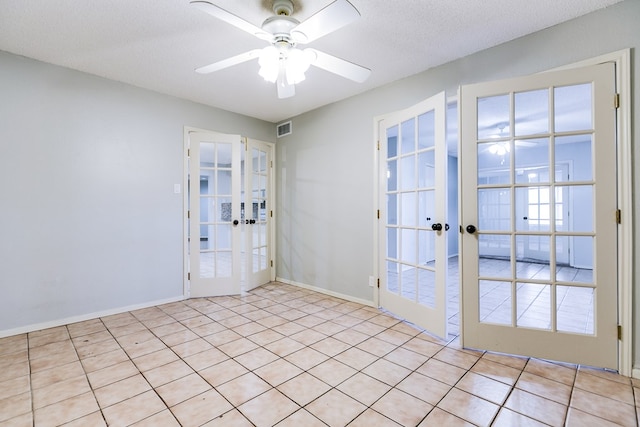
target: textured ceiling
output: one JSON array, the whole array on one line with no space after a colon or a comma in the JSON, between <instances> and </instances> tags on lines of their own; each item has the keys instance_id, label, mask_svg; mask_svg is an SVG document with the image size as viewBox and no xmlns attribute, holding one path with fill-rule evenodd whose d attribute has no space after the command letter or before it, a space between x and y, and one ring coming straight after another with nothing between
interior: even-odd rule
<instances>
[{"instance_id":1,"label":"textured ceiling","mask_svg":"<svg viewBox=\"0 0 640 427\"><path fill-rule=\"evenodd\" d=\"M307 45L371 69L373 73L365 83L356 83L313 67L307 73L307 79L296 87L296 96L278 100L275 87L258 76L258 61L251 61L208 75L198 75L194 69L252 49L265 47L266 43L189 5L189 0L0 0L0 50L17 54L273 122L277 122L536 31L616 3L622 0L349 0L362 14L360 20ZM270 0L209 0L215 4L258 26L270 15ZM294 17L301 21L332 2L332 0L295 0Z\"/></svg>"}]
</instances>

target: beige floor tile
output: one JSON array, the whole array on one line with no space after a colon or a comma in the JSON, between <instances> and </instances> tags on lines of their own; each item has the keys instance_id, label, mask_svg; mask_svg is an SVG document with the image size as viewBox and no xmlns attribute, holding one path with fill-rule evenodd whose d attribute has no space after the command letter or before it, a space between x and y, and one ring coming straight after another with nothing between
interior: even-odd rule
<instances>
[{"instance_id":1,"label":"beige floor tile","mask_svg":"<svg viewBox=\"0 0 640 427\"><path fill-rule=\"evenodd\" d=\"M593 393L574 388L570 406L587 413L621 425L630 425L635 422L636 412L634 406L628 405L612 399Z\"/></svg>"},{"instance_id":2,"label":"beige floor tile","mask_svg":"<svg viewBox=\"0 0 640 427\"><path fill-rule=\"evenodd\" d=\"M72 341L67 339L68 340L59 341L36 347L30 348L29 353L29 359L32 360L47 356L53 356L57 354L62 353L68 352L75 353L75 349Z\"/></svg>"},{"instance_id":3,"label":"beige floor tile","mask_svg":"<svg viewBox=\"0 0 640 427\"><path fill-rule=\"evenodd\" d=\"M228 356L219 350L215 348L210 348L210 349L184 358L184 360L190 367L196 371L199 371L228 359Z\"/></svg>"},{"instance_id":4,"label":"beige floor tile","mask_svg":"<svg viewBox=\"0 0 640 427\"><path fill-rule=\"evenodd\" d=\"M280 358L275 354L261 347L255 349L235 357L235 360L249 370L254 370L259 368Z\"/></svg>"},{"instance_id":5,"label":"beige floor tile","mask_svg":"<svg viewBox=\"0 0 640 427\"><path fill-rule=\"evenodd\" d=\"M5 421L4 422L0 421L1 425L4 427L33 427L34 423L33 419L33 415L30 411L29 413L23 414Z\"/></svg>"},{"instance_id":6,"label":"beige floor tile","mask_svg":"<svg viewBox=\"0 0 640 427\"><path fill-rule=\"evenodd\" d=\"M198 374L194 373L163 385L155 389L167 406L172 407L195 396L212 389L212 387L201 377Z\"/></svg>"},{"instance_id":7,"label":"beige floor tile","mask_svg":"<svg viewBox=\"0 0 640 427\"><path fill-rule=\"evenodd\" d=\"M63 326L59 327L38 331L28 333L28 345L30 349L52 343L66 340L70 340L70 335L69 337L68 330Z\"/></svg>"},{"instance_id":8,"label":"beige floor tile","mask_svg":"<svg viewBox=\"0 0 640 427\"><path fill-rule=\"evenodd\" d=\"M544 398L518 389L514 389L507 400L504 406L516 412L550 425L561 425L564 421L567 410L566 406Z\"/></svg>"},{"instance_id":9,"label":"beige floor tile","mask_svg":"<svg viewBox=\"0 0 640 427\"><path fill-rule=\"evenodd\" d=\"M364 334L370 337L374 336L386 329L385 327L376 324L368 321L366 321L352 327L351 330L359 332Z\"/></svg>"},{"instance_id":10,"label":"beige floor tile","mask_svg":"<svg viewBox=\"0 0 640 427\"><path fill-rule=\"evenodd\" d=\"M84 346L76 349L79 358L82 359L92 357L106 353L110 351L121 349L120 345L115 339L111 338L106 340Z\"/></svg>"},{"instance_id":11,"label":"beige floor tile","mask_svg":"<svg viewBox=\"0 0 640 427\"><path fill-rule=\"evenodd\" d=\"M225 383L247 373L249 371L233 359L229 359L212 366L201 371L199 373L208 383L215 387Z\"/></svg>"},{"instance_id":12,"label":"beige floor tile","mask_svg":"<svg viewBox=\"0 0 640 427\"><path fill-rule=\"evenodd\" d=\"M375 355L355 347L349 349L344 352L337 355L333 358L347 365L352 367L357 370L361 370L372 363L378 359Z\"/></svg>"},{"instance_id":13,"label":"beige floor tile","mask_svg":"<svg viewBox=\"0 0 640 427\"><path fill-rule=\"evenodd\" d=\"M83 416L74 420L63 425L65 427L85 427L89 426L94 427L108 427L101 412L99 410L88 415Z\"/></svg>"},{"instance_id":14,"label":"beige floor tile","mask_svg":"<svg viewBox=\"0 0 640 427\"><path fill-rule=\"evenodd\" d=\"M399 346L395 345L383 340L373 337L357 345L356 347L367 352L379 357L382 357L394 350Z\"/></svg>"},{"instance_id":15,"label":"beige floor tile","mask_svg":"<svg viewBox=\"0 0 640 427\"><path fill-rule=\"evenodd\" d=\"M383 359L379 359L379 360L366 367L362 372L375 378L389 385L394 386L408 376L411 372L410 370Z\"/></svg>"},{"instance_id":16,"label":"beige floor tile","mask_svg":"<svg viewBox=\"0 0 640 427\"><path fill-rule=\"evenodd\" d=\"M328 356L332 357L350 348L350 345L334 338L335 337L327 337L309 346L310 347Z\"/></svg>"},{"instance_id":17,"label":"beige floor tile","mask_svg":"<svg viewBox=\"0 0 640 427\"><path fill-rule=\"evenodd\" d=\"M239 339L225 344L217 346L218 349L226 354L230 357L236 357L240 355L248 352L257 348L258 348L258 345L251 341L243 337Z\"/></svg>"},{"instance_id":18,"label":"beige floor tile","mask_svg":"<svg viewBox=\"0 0 640 427\"><path fill-rule=\"evenodd\" d=\"M566 406L568 406L572 390L570 386L542 377L525 372L523 372L516 383L516 388L523 390L554 401Z\"/></svg>"},{"instance_id":19,"label":"beige floor tile","mask_svg":"<svg viewBox=\"0 0 640 427\"><path fill-rule=\"evenodd\" d=\"M0 422L26 414L31 412L32 404L31 393L27 393L16 395L0 400Z\"/></svg>"},{"instance_id":20,"label":"beige floor tile","mask_svg":"<svg viewBox=\"0 0 640 427\"><path fill-rule=\"evenodd\" d=\"M126 325L119 326L115 327L108 327L109 331L115 338L120 338L134 334L147 331L147 327L140 322L136 321L132 321L132 322Z\"/></svg>"},{"instance_id":21,"label":"beige floor tile","mask_svg":"<svg viewBox=\"0 0 640 427\"><path fill-rule=\"evenodd\" d=\"M110 384L135 375L139 373L139 371L133 363L129 360L123 362L92 372L87 375L92 388L96 389Z\"/></svg>"},{"instance_id":22,"label":"beige floor tile","mask_svg":"<svg viewBox=\"0 0 640 427\"><path fill-rule=\"evenodd\" d=\"M173 319L172 319L170 323L165 323L150 329L154 334L164 340L173 335L182 333L182 334L187 336L187 339L183 339L179 334L175 336L176 341L171 344L176 344L180 342L185 342L188 338L194 336L190 332L188 328Z\"/></svg>"},{"instance_id":23,"label":"beige floor tile","mask_svg":"<svg viewBox=\"0 0 640 427\"><path fill-rule=\"evenodd\" d=\"M174 352L169 349L164 349L133 359L133 361L137 368L143 373L159 367L179 360L179 358Z\"/></svg>"},{"instance_id":24,"label":"beige floor tile","mask_svg":"<svg viewBox=\"0 0 640 427\"><path fill-rule=\"evenodd\" d=\"M221 394L231 403L236 407L265 392L273 387L251 371L247 373L221 385L215 388Z\"/></svg>"},{"instance_id":25,"label":"beige floor tile","mask_svg":"<svg viewBox=\"0 0 640 427\"><path fill-rule=\"evenodd\" d=\"M82 359L81 360L82 367L84 368L85 372L89 373L129 360L129 356L120 347L115 350L109 351L105 353Z\"/></svg>"},{"instance_id":26,"label":"beige floor tile","mask_svg":"<svg viewBox=\"0 0 640 427\"><path fill-rule=\"evenodd\" d=\"M261 332L248 336L247 338L252 341L261 346L265 346L266 345L284 338L284 335L270 329L268 329Z\"/></svg>"},{"instance_id":27,"label":"beige floor tile","mask_svg":"<svg viewBox=\"0 0 640 427\"><path fill-rule=\"evenodd\" d=\"M57 426L77 419L98 411L98 405L92 393L88 392L83 394L75 396L57 403L34 410L34 422L38 427Z\"/></svg>"},{"instance_id":28,"label":"beige floor tile","mask_svg":"<svg viewBox=\"0 0 640 427\"><path fill-rule=\"evenodd\" d=\"M151 390L106 408L102 410L108 425L129 425L149 417L166 409L165 405L155 392Z\"/></svg>"},{"instance_id":29,"label":"beige floor tile","mask_svg":"<svg viewBox=\"0 0 640 427\"><path fill-rule=\"evenodd\" d=\"M78 355L74 352L63 352L65 353L53 354L39 358L40 359L30 360L30 369L32 373L38 372L49 369L58 367L78 360Z\"/></svg>"},{"instance_id":30,"label":"beige floor tile","mask_svg":"<svg viewBox=\"0 0 640 427\"><path fill-rule=\"evenodd\" d=\"M175 345L171 347L174 352L183 359L187 357L214 348L211 344L201 338L196 338L196 339L180 344Z\"/></svg>"},{"instance_id":31,"label":"beige floor tile","mask_svg":"<svg viewBox=\"0 0 640 427\"><path fill-rule=\"evenodd\" d=\"M388 329L376 335L376 338L395 345L398 346L406 343L413 338L412 336L390 329Z\"/></svg>"},{"instance_id":32,"label":"beige floor tile","mask_svg":"<svg viewBox=\"0 0 640 427\"><path fill-rule=\"evenodd\" d=\"M30 374L29 368L29 364L28 360L22 360L22 361L10 364L0 369L0 382L7 381L16 378Z\"/></svg>"},{"instance_id":33,"label":"beige floor tile","mask_svg":"<svg viewBox=\"0 0 640 427\"><path fill-rule=\"evenodd\" d=\"M622 424L615 423L579 410L575 408L569 408L565 425L567 427L612 427L619 426ZM633 425L631 422L629 425Z\"/></svg>"},{"instance_id":34,"label":"beige floor tile","mask_svg":"<svg viewBox=\"0 0 640 427\"><path fill-rule=\"evenodd\" d=\"M496 353L487 352L482 355L482 359L488 360L499 363L503 365L509 366L515 369L519 370L523 370L525 366L528 362L529 358L526 357L509 355Z\"/></svg>"},{"instance_id":35,"label":"beige floor tile","mask_svg":"<svg viewBox=\"0 0 640 427\"><path fill-rule=\"evenodd\" d=\"M354 346L370 338L372 336L369 334L363 333L351 328L337 333L337 334L333 335L333 338L337 339L349 345L350 346Z\"/></svg>"},{"instance_id":36,"label":"beige floor tile","mask_svg":"<svg viewBox=\"0 0 640 427\"><path fill-rule=\"evenodd\" d=\"M430 357L434 355L443 349L443 346L420 338L413 338L406 342L403 346L404 348L421 354Z\"/></svg>"},{"instance_id":37,"label":"beige floor tile","mask_svg":"<svg viewBox=\"0 0 640 427\"><path fill-rule=\"evenodd\" d=\"M81 376L54 383L45 387L33 390L33 405L34 409L42 408L91 391L91 388L85 376Z\"/></svg>"},{"instance_id":38,"label":"beige floor tile","mask_svg":"<svg viewBox=\"0 0 640 427\"><path fill-rule=\"evenodd\" d=\"M193 340L200 339L199 335L188 329L162 336L159 337L167 346L172 347L181 344L187 343Z\"/></svg>"},{"instance_id":39,"label":"beige floor tile","mask_svg":"<svg viewBox=\"0 0 640 427\"><path fill-rule=\"evenodd\" d=\"M325 323L319 324L310 329L319 332L325 334L323 335L331 336L344 330L348 328L344 325L340 325L334 322L330 321L325 321Z\"/></svg>"},{"instance_id":40,"label":"beige floor tile","mask_svg":"<svg viewBox=\"0 0 640 427\"><path fill-rule=\"evenodd\" d=\"M471 369L471 371L504 383L510 385L514 385L521 373L520 370L488 360L480 359Z\"/></svg>"},{"instance_id":41,"label":"beige floor tile","mask_svg":"<svg viewBox=\"0 0 640 427\"><path fill-rule=\"evenodd\" d=\"M471 372L467 372L463 378L456 384L456 388L460 389L476 396L497 404L503 405L512 388L512 387L508 385L490 378Z\"/></svg>"},{"instance_id":42,"label":"beige floor tile","mask_svg":"<svg viewBox=\"0 0 640 427\"><path fill-rule=\"evenodd\" d=\"M416 372L414 372L398 384L396 388L407 393L432 405L436 405L451 389L451 386Z\"/></svg>"},{"instance_id":43,"label":"beige floor tile","mask_svg":"<svg viewBox=\"0 0 640 427\"><path fill-rule=\"evenodd\" d=\"M80 348L86 345L94 344L98 342L104 341L113 338L112 334L103 327L102 330L88 334L84 334L76 337L72 339L73 344L76 348Z\"/></svg>"},{"instance_id":44,"label":"beige floor tile","mask_svg":"<svg viewBox=\"0 0 640 427\"><path fill-rule=\"evenodd\" d=\"M284 357L304 348L304 344L301 343L288 337L285 337L280 340L272 342L264 346L269 351L276 354L281 357Z\"/></svg>"},{"instance_id":45,"label":"beige floor tile","mask_svg":"<svg viewBox=\"0 0 640 427\"><path fill-rule=\"evenodd\" d=\"M436 407L430 412L424 420L420 423L418 427L446 426L447 427L474 427L474 425L460 418L441 409Z\"/></svg>"},{"instance_id":46,"label":"beige floor tile","mask_svg":"<svg viewBox=\"0 0 640 427\"><path fill-rule=\"evenodd\" d=\"M393 420L404 426L415 426L430 412L433 406L425 402L402 391L393 389L383 396L370 407L372 409Z\"/></svg>"},{"instance_id":47,"label":"beige floor tile","mask_svg":"<svg viewBox=\"0 0 640 427\"><path fill-rule=\"evenodd\" d=\"M354 421L349 424L349 427L369 427L373 426L378 427L397 427L401 425L397 423L377 412L372 409L368 409L358 416Z\"/></svg>"},{"instance_id":48,"label":"beige floor tile","mask_svg":"<svg viewBox=\"0 0 640 427\"><path fill-rule=\"evenodd\" d=\"M462 419L479 426L488 426L498 412L499 406L460 390L453 388L443 399L437 406L439 408Z\"/></svg>"},{"instance_id":49,"label":"beige floor tile","mask_svg":"<svg viewBox=\"0 0 640 427\"><path fill-rule=\"evenodd\" d=\"M255 370L255 373L270 384L275 387L296 376L303 372L303 370L283 359L279 359Z\"/></svg>"},{"instance_id":50,"label":"beige floor tile","mask_svg":"<svg viewBox=\"0 0 640 427\"><path fill-rule=\"evenodd\" d=\"M0 382L0 400L25 393L30 392L31 389L30 384L30 378L27 374L23 376L19 377Z\"/></svg>"},{"instance_id":51,"label":"beige floor tile","mask_svg":"<svg viewBox=\"0 0 640 427\"><path fill-rule=\"evenodd\" d=\"M276 389L272 389L241 405L238 410L254 424L258 427L271 427L298 410L300 407Z\"/></svg>"},{"instance_id":52,"label":"beige floor tile","mask_svg":"<svg viewBox=\"0 0 640 427\"><path fill-rule=\"evenodd\" d=\"M307 329L306 327L295 322L287 321L288 322L274 327L272 329L278 332L287 336L290 336L296 333L303 331Z\"/></svg>"},{"instance_id":53,"label":"beige floor tile","mask_svg":"<svg viewBox=\"0 0 640 427\"><path fill-rule=\"evenodd\" d=\"M630 383L631 382L623 383L587 373L588 371L578 370L574 386L583 390L598 394L602 396L617 400L627 404L634 405L635 403L632 387Z\"/></svg>"},{"instance_id":54,"label":"beige floor tile","mask_svg":"<svg viewBox=\"0 0 640 427\"><path fill-rule=\"evenodd\" d=\"M33 373L31 375L31 385L33 389L37 389L48 386L52 384L85 375L85 372L80 362L76 360L76 361L50 369Z\"/></svg>"},{"instance_id":55,"label":"beige floor tile","mask_svg":"<svg viewBox=\"0 0 640 427\"><path fill-rule=\"evenodd\" d=\"M367 409L366 406L341 392L335 389L333 389L328 392L306 406L305 409L330 426L335 427L346 425Z\"/></svg>"},{"instance_id":56,"label":"beige floor tile","mask_svg":"<svg viewBox=\"0 0 640 427\"><path fill-rule=\"evenodd\" d=\"M325 361L309 370L308 372L326 383L334 387L346 380L348 378L354 375L357 371L353 368L338 361L330 358L329 360Z\"/></svg>"},{"instance_id":57,"label":"beige floor tile","mask_svg":"<svg viewBox=\"0 0 640 427\"><path fill-rule=\"evenodd\" d=\"M236 409L234 409L213 419L202 426L203 427L254 427L254 425Z\"/></svg>"},{"instance_id":58,"label":"beige floor tile","mask_svg":"<svg viewBox=\"0 0 640 427\"><path fill-rule=\"evenodd\" d=\"M226 330L226 327L214 321L210 323L205 324L192 328L192 332L201 337L205 337L207 336L221 331Z\"/></svg>"},{"instance_id":59,"label":"beige floor tile","mask_svg":"<svg viewBox=\"0 0 640 427\"><path fill-rule=\"evenodd\" d=\"M411 370L415 370L425 362L429 357L424 355L407 349L403 347L399 347L391 352L384 356L384 360L385 359Z\"/></svg>"},{"instance_id":60,"label":"beige floor tile","mask_svg":"<svg viewBox=\"0 0 640 427\"><path fill-rule=\"evenodd\" d=\"M537 359L530 359L525 366L524 371L572 386L575 380L576 374L576 370L557 364Z\"/></svg>"},{"instance_id":61,"label":"beige floor tile","mask_svg":"<svg viewBox=\"0 0 640 427\"><path fill-rule=\"evenodd\" d=\"M477 362L481 355L474 355L461 351L445 347L433 356L433 358L441 361L458 367L464 369L469 369Z\"/></svg>"},{"instance_id":62,"label":"beige floor tile","mask_svg":"<svg viewBox=\"0 0 640 427\"><path fill-rule=\"evenodd\" d=\"M85 321L71 324L67 325L68 332L71 338L74 338L99 332L106 331L106 328L100 319L93 319Z\"/></svg>"},{"instance_id":63,"label":"beige floor tile","mask_svg":"<svg viewBox=\"0 0 640 427\"><path fill-rule=\"evenodd\" d=\"M233 331L244 337L247 337L256 333L263 331L267 329L266 327L256 322L252 322L254 321L233 328Z\"/></svg>"},{"instance_id":64,"label":"beige floor tile","mask_svg":"<svg viewBox=\"0 0 640 427\"><path fill-rule=\"evenodd\" d=\"M277 386L277 389L299 405L304 406L311 402L332 388L328 384L305 372Z\"/></svg>"},{"instance_id":65,"label":"beige floor tile","mask_svg":"<svg viewBox=\"0 0 640 427\"><path fill-rule=\"evenodd\" d=\"M161 350L166 348L166 346L161 340L156 338L152 338L152 339L141 342L137 342L123 346L124 349L130 358L135 358Z\"/></svg>"},{"instance_id":66,"label":"beige floor tile","mask_svg":"<svg viewBox=\"0 0 640 427\"><path fill-rule=\"evenodd\" d=\"M525 416L517 413L506 408L502 408L499 412L492 426L493 427L512 427L516 426L521 427L543 427L547 425L540 422Z\"/></svg>"},{"instance_id":67,"label":"beige floor tile","mask_svg":"<svg viewBox=\"0 0 640 427\"><path fill-rule=\"evenodd\" d=\"M317 365L321 363L329 358L328 356L313 349L309 347L306 347L302 349L290 354L284 358L294 364L300 368L304 370L308 370Z\"/></svg>"},{"instance_id":68,"label":"beige floor tile","mask_svg":"<svg viewBox=\"0 0 640 427\"><path fill-rule=\"evenodd\" d=\"M301 409L294 413L277 424L276 423L276 427L326 427L326 424L321 421L317 418L304 409Z\"/></svg>"},{"instance_id":69,"label":"beige floor tile","mask_svg":"<svg viewBox=\"0 0 640 427\"><path fill-rule=\"evenodd\" d=\"M183 360L177 360L150 370L143 373L148 382L155 388L175 380L191 374L194 372Z\"/></svg>"},{"instance_id":70,"label":"beige floor tile","mask_svg":"<svg viewBox=\"0 0 640 427\"><path fill-rule=\"evenodd\" d=\"M144 419L133 424L132 423L132 427L180 427L180 424L169 410L167 409Z\"/></svg>"},{"instance_id":71,"label":"beige floor tile","mask_svg":"<svg viewBox=\"0 0 640 427\"><path fill-rule=\"evenodd\" d=\"M151 389L151 387L141 374L138 374L94 390L94 393L100 407L104 408L138 395Z\"/></svg>"},{"instance_id":72,"label":"beige floor tile","mask_svg":"<svg viewBox=\"0 0 640 427\"><path fill-rule=\"evenodd\" d=\"M5 370L10 366L20 363L29 362L28 349L22 349L14 352L8 353L0 356L0 369Z\"/></svg>"},{"instance_id":73,"label":"beige floor tile","mask_svg":"<svg viewBox=\"0 0 640 427\"><path fill-rule=\"evenodd\" d=\"M229 343L242 338L242 336L231 330L226 329L224 330L204 337L205 340L211 344L216 347Z\"/></svg>"},{"instance_id":74,"label":"beige floor tile","mask_svg":"<svg viewBox=\"0 0 640 427\"><path fill-rule=\"evenodd\" d=\"M305 346L309 346L328 337L326 335L311 329L308 330L305 330L297 333L290 336L290 338L295 340L305 345Z\"/></svg>"}]
</instances>

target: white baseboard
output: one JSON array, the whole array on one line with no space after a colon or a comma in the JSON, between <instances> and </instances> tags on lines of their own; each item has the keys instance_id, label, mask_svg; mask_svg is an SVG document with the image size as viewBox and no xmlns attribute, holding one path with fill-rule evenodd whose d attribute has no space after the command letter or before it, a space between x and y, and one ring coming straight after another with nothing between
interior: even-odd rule
<instances>
[{"instance_id":1,"label":"white baseboard","mask_svg":"<svg viewBox=\"0 0 640 427\"><path fill-rule=\"evenodd\" d=\"M639 379L640 379L640 368L633 368L632 371L632 378Z\"/></svg>"},{"instance_id":2,"label":"white baseboard","mask_svg":"<svg viewBox=\"0 0 640 427\"><path fill-rule=\"evenodd\" d=\"M338 298L368 306L372 307L376 307L373 301L366 300L344 294L332 291L322 288L298 282L278 277L276 277L276 281L295 286L310 290L327 295Z\"/></svg>"},{"instance_id":3,"label":"white baseboard","mask_svg":"<svg viewBox=\"0 0 640 427\"><path fill-rule=\"evenodd\" d=\"M33 324L17 328L0 331L0 338L26 333L65 325L93 319L122 313L151 307L164 304L180 301L185 299L184 296L175 297L161 300L152 301L144 303L97 312L89 313L77 316L54 320L37 324Z\"/></svg>"}]
</instances>

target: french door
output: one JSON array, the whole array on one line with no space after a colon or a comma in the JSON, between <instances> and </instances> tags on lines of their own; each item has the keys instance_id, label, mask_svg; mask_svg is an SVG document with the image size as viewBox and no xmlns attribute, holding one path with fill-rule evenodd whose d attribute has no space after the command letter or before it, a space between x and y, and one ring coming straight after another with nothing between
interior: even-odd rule
<instances>
[{"instance_id":1,"label":"french door","mask_svg":"<svg viewBox=\"0 0 640 427\"><path fill-rule=\"evenodd\" d=\"M612 62L583 68L539 74L522 78L463 86L460 91L461 149L459 156L461 175L461 266L463 329L463 346L617 369L617 238L615 90L615 71Z\"/></svg>"},{"instance_id":2,"label":"french door","mask_svg":"<svg viewBox=\"0 0 640 427\"><path fill-rule=\"evenodd\" d=\"M446 337L446 281L447 273L446 232L449 227L446 221L447 195L446 191L447 159L445 134L446 130L446 98L443 92L410 108L385 116L379 124L380 155L379 186L380 190L379 199L382 206L379 234L380 283L379 298L380 306L393 312L441 337Z\"/></svg>"},{"instance_id":3,"label":"french door","mask_svg":"<svg viewBox=\"0 0 640 427\"><path fill-rule=\"evenodd\" d=\"M188 133L188 258L190 289L189 294L193 297L214 296L238 294L270 281L272 276L271 249L271 218L272 146L267 143L244 138L237 135L193 131Z\"/></svg>"}]
</instances>

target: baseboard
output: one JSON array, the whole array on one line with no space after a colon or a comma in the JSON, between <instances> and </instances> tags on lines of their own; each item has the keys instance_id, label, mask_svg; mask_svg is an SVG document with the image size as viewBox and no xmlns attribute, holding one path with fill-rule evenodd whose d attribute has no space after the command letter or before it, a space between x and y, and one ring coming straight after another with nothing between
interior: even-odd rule
<instances>
[{"instance_id":1,"label":"baseboard","mask_svg":"<svg viewBox=\"0 0 640 427\"><path fill-rule=\"evenodd\" d=\"M0 338L36 331L60 326L84 321L93 319L122 313L151 307L155 306L185 300L184 296L177 297L154 301L123 307L97 312L88 313L82 315L59 319L41 323L29 325L17 328L0 331Z\"/></svg>"},{"instance_id":2,"label":"baseboard","mask_svg":"<svg viewBox=\"0 0 640 427\"><path fill-rule=\"evenodd\" d=\"M278 277L276 277L276 281L291 285L310 290L327 295L338 298L368 306L372 307L376 307L373 301L369 301L344 294L332 291L322 288L286 279Z\"/></svg>"},{"instance_id":3,"label":"baseboard","mask_svg":"<svg viewBox=\"0 0 640 427\"><path fill-rule=\"evenodd\" d=\"M632 378L639 379L640 379L640 368L633 368L632 371Z\"/></svg>"}]
</instances>

